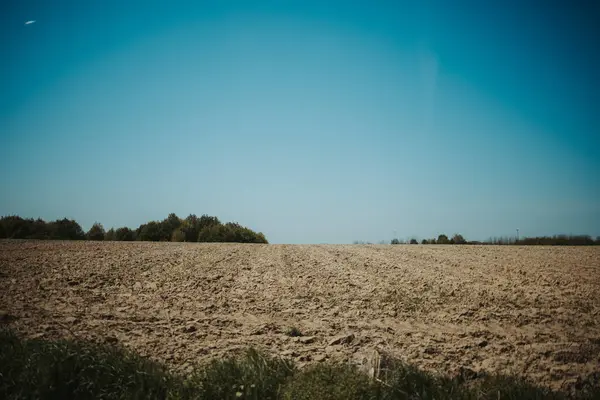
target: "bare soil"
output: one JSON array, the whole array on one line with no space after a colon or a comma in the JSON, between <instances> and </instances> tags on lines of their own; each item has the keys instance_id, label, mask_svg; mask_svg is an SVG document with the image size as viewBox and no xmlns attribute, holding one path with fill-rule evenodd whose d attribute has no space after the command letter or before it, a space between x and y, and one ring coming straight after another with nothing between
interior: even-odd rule
<instances>
[{"instance_id":1,"label":"bare soil","mask_svg":"<svg viewBox=\"0 0 600 400\"><path fill-rule=\"evenodd\" d=\"M296 360L301 366L330 359L367 364L374 350L386 352L428 370L451 374L463 371L517 374L537 384L570 391L584 384L598 382L600 375L600 247L583 247L311 245L269 245L94 242L0 241L0 322L30 338L76 338L120 344L184 372L199 361L233 354L250 346ZM294 326L303 336L293 337L287 333Z\"/></svg>"}]
</instances>

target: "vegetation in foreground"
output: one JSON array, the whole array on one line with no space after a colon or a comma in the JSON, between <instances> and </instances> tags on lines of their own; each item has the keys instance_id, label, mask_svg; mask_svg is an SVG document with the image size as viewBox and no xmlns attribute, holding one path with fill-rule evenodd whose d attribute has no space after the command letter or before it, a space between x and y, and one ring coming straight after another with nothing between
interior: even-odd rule
<instances>
[{"instance_id":1,"label":"vegetation in foreground","mask_svg":"<svg viewBox=\"0 0 600 400\"><path fill-rule=\"evenodd\" d=\"M265 355L251 349L242 356L200 365L187 376L172 373L164 366L141 357L128 350L80 341L49 341L36 339L24 340L9 330L0 330L0 398L9 399L125 399L345 399L561 399L567 395L531 385L514 377L492 376L473 377L466 374L452 378L436 376L395 360L387 360L374 378L347 364L333 363L320 363L300 370L291 361ZM600 391L596 388L582 388L576 398L598 398Z\"/></svg>"},{"instance_id":2,"label":"vegetation in foreground","mask_svg":"<svg viewBox=\"0 0 600 400\"><path fill-rule=\"evenodd\" d=\"M51 222L47 222L41 219L25 219L18 216L7 216L0 218L0 238L53 240L87 240L132 241L136 240L145 241L203 242L269 243L262 232L257 233L236 223L223 223L216 217L205 215L198 217L192 214L184 219L179 218L176 214L172 213L162 221L151 221L141 225L135 230L125 227L106 231L101 223L95 223L86 234L76 221L65 218Z\"/></svg>"}]
</instances>

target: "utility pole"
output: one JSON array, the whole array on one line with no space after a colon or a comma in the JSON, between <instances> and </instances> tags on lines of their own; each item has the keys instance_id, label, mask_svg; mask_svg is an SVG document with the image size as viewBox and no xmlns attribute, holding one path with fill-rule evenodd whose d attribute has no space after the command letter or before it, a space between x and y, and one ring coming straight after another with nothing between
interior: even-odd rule
<instances>
[{"instance_id":1,"label":"utility pole","mask_svg":"<svg viewBox=\"0 0 600 400\"><path fill-rule=\"evenodd\" d=\"M517 243L519 240L519 230L517 227L516 231L517 235L516 239L517 237Z\"/></svg>"}]
</instances>

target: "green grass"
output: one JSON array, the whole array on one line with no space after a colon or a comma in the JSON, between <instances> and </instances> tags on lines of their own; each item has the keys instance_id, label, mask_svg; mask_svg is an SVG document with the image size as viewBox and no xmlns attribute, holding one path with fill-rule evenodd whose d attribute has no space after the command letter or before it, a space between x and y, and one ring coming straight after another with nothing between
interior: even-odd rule
<instances>
[{"instance_id":1,"label":"green grass","mask_svg":"<svg viewBox=\"0 0 600 400\"><path fill-rule=\"evenodd\" d=\"M319 399L325 400L350 399L529 399L561 399L564 395L533 386L514 377L496 376L485 376L469 381L444 377L425 372L396 360L386 360L385 367L377 372L378 379L372 379L352 366L338 363L320 363L300 370L290 361L268 356L251 349L242 356L198 365L193 372L186 376L175 374L162 365L143 358L125 349L77 341L23 340L9 330L0 330L0 398L5 399L276 399L288 400ZM579 397L583 398L599 398L600 391L596 388Z\"/></svg>"}]
</instances>

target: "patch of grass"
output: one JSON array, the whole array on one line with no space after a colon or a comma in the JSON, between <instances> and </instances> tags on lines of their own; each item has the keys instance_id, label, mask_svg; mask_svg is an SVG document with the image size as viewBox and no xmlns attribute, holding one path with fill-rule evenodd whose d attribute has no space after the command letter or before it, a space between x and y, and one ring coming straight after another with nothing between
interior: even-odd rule
<instances>
[{"instance_id":1,"label":"patch of grass","mask_svg":"<svg viewBox=\"0 0 600 400\"><path fill-rule=\"evenodd\" d=\"M150 361L125 350L83 342L63 341L22 340L10 331L0 330L0 399L28 399L32 398L47 399L114 399L118 398L141 399L154 398L165 399L171 390L178 387L179 383L173 375L169 374L164 366Z\"/></svg>"},{"instance_id":2,"label":"patch of grass","mask_svg":"<svg viewBox=\"0 0 600 400\"><path fill-rule=\"evenodd\" d=\"M188 377L172 373L165 366L145 359L125 349L77 341L24 340L8 330L0 330L0 399L257 399L287 400L320 399L326 400L369 399L455 399L459 400L512 399L563 399L565 395L537 387L515 377L481 375L474 379L451 378L428 373L394 359L386 358L384 363L379 362L371 377L352 365L339 363L319 363L299 370L289 361L265 355L253 349L238 357L209 362L198 366ZM577 396L570 394L576 398L600 398L600 387L594 386Z\"/></svg>"},{"instance_id":3,"label":"patch of grass","mask_svg":"<svg viewBox=\"0 0 600 400\"><path fill-rule=\"evenodd\" d=\"M377 399L377 392L366 374L359 373L354 367L346 364L318 364L306 369L289 381L284 389L281 398L288 400L307 400L318 399L325 400L348 399Z\"/></svg>"},{"instance_id":4,"label":"patch of grass","mask_svg":"<svg viewBox=\"0 0 600 400\"><path fill-rule=\"evenodd\" d=\"M302 332L298 328L294 326L295 327L291 327L286 331L286 335L292 337L298 337L303 336Z\"/></svg>"},{"instance_id":5,"label":"patch of grass","mask_svg":"<svg viewBox=\"0 0 600 400\"><path fill-rule=\"evenodd\" d=\"M213 399L233 399L237 398L248 399L279 399L282 387L297 371L295 367L291 361L265 356L253 349L248 349L243 357L235 358L230 358L223 360L215 360L197 368L186 381L187 392L192 398Z\"/></svg>"}]
</instances>

